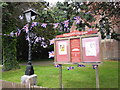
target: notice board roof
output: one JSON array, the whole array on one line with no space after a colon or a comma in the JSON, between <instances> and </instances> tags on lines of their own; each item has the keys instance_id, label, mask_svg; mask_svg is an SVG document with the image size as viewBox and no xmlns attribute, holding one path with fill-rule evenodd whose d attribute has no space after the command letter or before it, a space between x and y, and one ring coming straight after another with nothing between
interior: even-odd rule
<instances>
[{"instance_id":1,"label":"notice board roof","mask_svg":"<svg viewBox=\"0 0 120 90\"><path fill-rule=\"evenodd\" d=\"M61 38L66 37L77 36L84 35L97 34L99 32L97 30L89 31L76 31L78 30L71 32L70 33L66 33L61 35L57 35L56 38Z\"/></svg>"}]
</instances>

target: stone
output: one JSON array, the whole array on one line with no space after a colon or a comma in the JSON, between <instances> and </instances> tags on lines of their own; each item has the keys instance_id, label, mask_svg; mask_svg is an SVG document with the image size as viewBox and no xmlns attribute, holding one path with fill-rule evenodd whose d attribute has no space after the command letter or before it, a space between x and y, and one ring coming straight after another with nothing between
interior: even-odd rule
<instances>
[{"instance_id":1,"label":"stone","mask_svg":"<svg viewBox=\"0 0 120 90\"><path fill-rule=\"evenodd\" d=\"M37 75L35 74L31 75L23 75L21 78L21 82L22 84L26 84L32 86L37 85Z\"/></svg>"}]
</instances>

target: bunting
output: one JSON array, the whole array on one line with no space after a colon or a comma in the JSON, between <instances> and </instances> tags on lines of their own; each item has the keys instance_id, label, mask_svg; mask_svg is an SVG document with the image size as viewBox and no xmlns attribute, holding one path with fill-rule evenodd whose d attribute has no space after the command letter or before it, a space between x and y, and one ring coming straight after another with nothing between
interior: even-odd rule
<instances>
[{"instance_id":1,"label":"bunting","mask_svg":"<svg viewBox=\"0 0 120 90\"><path fill-rule=\"evenodd\" d=\"M30 31L33 27L40 25L42 26L40 27L46 28L48 24L52 24L54 29L56 29L61 23L64 24L65 29L66 28L68 28L69 24L71 21L72 20L66 20L60 23L46 23L32 22L32 23L30 27ZM19 36L20 35L22 30L26 32L27 34L29 31L28 24L26 24L22 29L18 29L17 32L14 33L13 30L9 35L5 34L3 35L7 36L12 36L10 37ZM77 17L73 17L73 20L77 21L76 22L76 24L80 24L81 19L82 20L80 16L75 16ZM92 12L87 12L84 14L89 14ZM23 19L23 17L21 16L18 17L21 19ZM91 28L88 30L92 31L92 28ZM28 37L27 40L29 40ZM36 39L36 41L37 41L37 40Z\"/></svg>"},{"instance_id":2,"label":"bunting","mask_svg":"<svg viewBox=\"0 0 120 90\"><path fill-rule=\"evenodd\" d=\"M75 68L73 67L67 67L67 70L71 70Z\"/></svg>"}]
</instances>

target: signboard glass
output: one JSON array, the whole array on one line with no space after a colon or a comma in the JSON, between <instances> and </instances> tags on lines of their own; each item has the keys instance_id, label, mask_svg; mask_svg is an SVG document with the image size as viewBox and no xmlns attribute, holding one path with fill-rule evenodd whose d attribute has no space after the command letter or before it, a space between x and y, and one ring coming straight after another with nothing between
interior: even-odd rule
<instances>
[{"instance_id":1,"label":"signboard glass","mask_svg":"<svg viewBox=\"0 0 120 90\"><path fill-rule=\"evenodd\" d=\"M70 61L68 51L69 53L68 46L69 41L67 40L59 40L57 41L56 42L56 46L55 50L56 48L55 54L56 52L56 62L69 62Z\"/></svg>"},{"instance_id":2,"label":"signboard glass","mask_svg":"<svg viewBox=\"0 0 120 90\"><path fill-rule=\"evenodd\" d=\"M100 62L101 61L100 56L100 50L99 37L83 37L82 40L82 61L85 62Z\"/></svg>"}]
</instances>

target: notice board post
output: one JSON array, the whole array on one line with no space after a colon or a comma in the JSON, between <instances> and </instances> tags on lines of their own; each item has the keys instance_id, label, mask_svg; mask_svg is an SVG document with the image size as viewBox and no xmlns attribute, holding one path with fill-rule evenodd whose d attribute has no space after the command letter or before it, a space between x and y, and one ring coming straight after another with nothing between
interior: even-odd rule
<instances>
[{"instance_id":1,"label":"notice board post","mask_svg":"<svg viewBox=\"0 0 120 90\"><path fill-rule=\"evenodd\" d=\"M98 68L98 64L96 67L96 88L99 88L99 75Z\"/></svg>"},{"instance_id":2,"label":"notice board post","mask_svg":"<svg viewBox=\"0 0 120 90\"><path fill-rule=\"evenodd\" d=\"M59 64L59 83L61 90L63 86L62 85L62 64Z\"/></svg>"}]
</instances>

